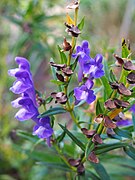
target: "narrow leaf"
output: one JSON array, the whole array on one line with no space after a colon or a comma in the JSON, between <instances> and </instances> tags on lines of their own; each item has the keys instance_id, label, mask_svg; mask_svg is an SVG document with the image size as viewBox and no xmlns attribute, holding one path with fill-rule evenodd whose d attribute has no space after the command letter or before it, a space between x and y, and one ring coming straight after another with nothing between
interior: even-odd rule
<instances>
[{"instance_id":1,"label":"narrow leaf","mask_svg":"<svg viewBox=\"0 0 135 180\"><path fill-rule=\"evenodd\" d=\"M99 164L101 163L95 164L96 163L91 163L92 166L95 170L101 179L102 180L110 180L110 178L107 172L103 166L104 165Z\"/></svg>"},{"instance_id":2,"label":"narrow leaf","mask_svg":"<svg viewBox=\"0 0 135 180\"><path fill-rule=\"evenodd\" d=\"M98 101L100 100L97 100L96 107L96 115L102 114L103 112L103 108L102 110L103 105L102 107L100 102Z\"/></svg>"},{"instance_id":3,"label":"narrow leaf","mask_svg":"<svg viewBox=\"0 0 135 180\"><path fill-rule=\"evenodd\" d=\"M114 129L114 131L117 135L127 138L132 139L132 135L131 132L125 130L119 129L118 127Z\"/></svg>"},{"instance_id":4,"label":"narrow leaf","mask_svg":"<svg viewBox=\"0 0 135 180\"><path fill-rule=\"evenodd\" d=\"M83 143L78 139L69 131L68 130L67 128L60 124L59 125L66 133L75 143L77 145L84 151L85 151L85 147Z\"/></svg>"},{"instance_id":5,"label":"narrow leaf","mask_svg":"<svg viewBox=\"0 0 135 180\"><path fill-rule=\"evenodd\" d=\"M81 21L78 25L78 29L81 31L83 28L84 27L84 23L85 17L83 17Z\"/></svg>"},{"instance_id":6,"label":"narrow leaf","mask_svg":"<svg viewBox=\"0 0 135 180\"><path fill-rule=\"evenodd\" d=\"M133 147L129 146L130 147L125 147L123 148L126 154L131 157L131 158L135 160L135 149Z\"/></svg>"},{"instance_id":7,"label":"narrow leaf","mask_svg":"<svg viewBox=\"0 0 135 180\"><path fill-rule=\"evenodd\" d=\"M38 116L39 118L47 116L50 116L58 114L66 113L66 110L64 108L60 107L54 107L56 108L52 108L46 111Z\"/></svg>"},{"instance_id":8,"label":"narrow leaf","mask_svg":"<svg viewBox=\"0 0 135 180\"><path fill-rule=\"evenodd\" d=\"M65 54L62 50L58 44L58 48L60 55L61 59L61 63L64 64L68 63L67 62L67 58Z\"/></svg>"}]
</instances>

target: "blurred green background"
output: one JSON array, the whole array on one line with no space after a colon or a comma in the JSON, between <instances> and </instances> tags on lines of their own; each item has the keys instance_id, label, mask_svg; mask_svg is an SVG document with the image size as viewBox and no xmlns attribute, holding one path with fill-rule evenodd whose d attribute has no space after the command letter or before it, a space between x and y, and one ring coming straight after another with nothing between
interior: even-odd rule
<instances>
[{"instance_id":1,"label":"blurred green background","mask_svg":"<svg viewBox=\"0 0 135 180\"><path fill-rule=\"evenodd\" d=\"M45 180L52 178L53 179L66 179L65 175L63 172L53 169L49 169L44 166L38 166L35 164L36 158L28 155L19 150L19 147L29 150L33 148L33 142L28 141L17 136L14 130L19 129L32 131L32 122L27 122L21 123L14 119L15 111L11 106L10 103L16 97L9 91L9 87L13 84L13 79L7 75L7 70L16 67L13 59L17 56L21 56L26 57L30 61L35 83L36 89L42 92L46 91L48 95L54 87L50 82L51 77L49 63L51 56L55 61L59 62L59 55L57 49L57 45L61 45L63 41L63 37L67 36L64 24L66 17L66 5L71 1L61 0L0 0L0 180ZM135 0L82 0L80 6L78 23L85 15L85 24L84 29L78 40L78 43L85 39L87 39L90 43L92 54L101 53L105 56L108 61L113 61L113 52L120 54L121 50L120 51L121 38L129 39L131 44L131 48L133 52L133 57L135 57ZM69 9L68 13L72 16L73 12ZM46 147L42 150L48 151ZM70 42L70 37L67 38Z\"/></svg>"}]
</instances>

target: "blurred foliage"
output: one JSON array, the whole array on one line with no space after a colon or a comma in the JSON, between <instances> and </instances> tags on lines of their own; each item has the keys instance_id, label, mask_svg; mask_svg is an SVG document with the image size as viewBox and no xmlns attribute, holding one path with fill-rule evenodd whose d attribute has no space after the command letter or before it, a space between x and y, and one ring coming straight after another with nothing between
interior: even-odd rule
<instances>
[{"instance_id":1,"label":"blurred foliage","mask_svg":"<svg viewBox=\"0 0 135 180\"><path fill-rule=\"evenodd\" d=\"M66 36L64 24L65 18L65 0L54 0L48 1L40 0L0 0L0 21L1 25L0 32L0 179L5 180L24 180L28 179L31 180L36 179L40 180L47 179L63 180L69 178L69 174L64 171L58 170L59 166L55 164L53 166L48 164L36 164L36 162L42 159L42 154L32 155L34 151L33 142L28 141L28 139L23 139L17 136L14 130L23 128L29 130L31 123L29 122L20 123L13 118L15 113L10 104L10 101L14 99L13 95L8 91L13 81L7 75L7 70L14 66L14 56L23 56L30 60L32 66L32 70L35 75L34 77L36 88L43 92L45 87L48 93L54 87L50 87L49 79L50 79L48 64L50 58L52 57L57 61L59 60L59 56L57 53L57 43L61 46L64 36ZM96 54L97 52L101 52L107 59L112 60L112 55L118 48L121 40L122 32L121 28L126 10L129 1L125 0L115 0L111 1L105 0L83 0L81 3L79 19L80 21L85 15L85 23L84 30L79 39L80 42L83 39L88 39L94 51L92 55ZM135 36L134 32L135 26L135 11L130 14L131 23L127 33L127 39L130 39L131 43L131 47L133 50L133 56L135 56L134 50L135 48ZM121 172L120 177L116 177L117 173L111 175L116 179L120 179L123 174L125 176L129 174L125 172L125 168L121 167L118 172ZM49 149L42 143L37 149L41 151L43 148L44 153L47 153L46 157L49 157ZM132 169L135 168L132 159L124 159ZM115 160L110 160L108 155L108 162L104 162L107 168L113 164ZM72 149L67 144L65 148L69 153L69 155L73 155ZM118 168L113 165L115 172ZM131 176L135 174L131 169ZM123 156L121 158L118 163L123 160ZM133 1L133 6L135 10L135 4ZM56 155L54 151L54 156L56 159ZM43 85L39 83L43 81ZM61 160L59 160L61 166Z\"/></svg>"}]
</instances>

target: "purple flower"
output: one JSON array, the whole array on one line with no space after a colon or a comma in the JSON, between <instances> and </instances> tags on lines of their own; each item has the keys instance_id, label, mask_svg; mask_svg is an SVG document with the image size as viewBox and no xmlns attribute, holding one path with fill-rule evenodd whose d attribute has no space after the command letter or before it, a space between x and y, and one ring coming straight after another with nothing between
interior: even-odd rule
<instances>
[{"instance_id":1,"label":"purple flower","mask_svg":"<svg viewBox=\"0 0 135 180\"><path fill-rule=\"evenodd\" d=\"M135 104L133 104L130 109L130 112L131 110L134 114L135 112Z\"/></svg>"},{"instance_id":2,"label":"purple flower","mask_svg":"<svg viewBox=\"0 0 135 180\"><path fill-rule=\"evenodd\" d=\"M76 53L71 55L73 58L77 58L78 56L79 68L78 77L78 81L81 82L83 77L83 75L85 75L89 76L90 79L97 78L98 78L104 75L104 71L101 69L103 68L102 61L103 58L101 54L97 54L95 58L94 59L90 57L90 52L88 40L87 42L86 40L82 42L81 46L77 46L76 51Z\"/></svg>"},{"instance_id":3,"label":"purple flower","mask_svg":"<svg viewBox=\"0 0 135 180\"><path fill-rule=\"evenodd\" d=\"M85 84L79 87L74 88L74 94L77 100L80 101L84 100L89 104L93 102L96 98L95 94L94 96L94 91L92 90L91 89L93 85L93 81L89 79L88 79Z\"/></svg>"},{"instance_id":4,"label":"purple flower","mask_svg":"<svg viewBox=\"0 0 135 180\"><path fill-rule=\"evenodd\" d=\"M125 120L120 120L116 122L116 125L119 126L128 126L133 124L131 120L127 119Z\"/></svg>"},{"instance_id":5,"label":"purple flower","mask_svg":"<svg viewBox=\"0 0 135 180\"><path fill-rule=\"evenodd\" d=\"M39 114L38 110L38 106L36 102L36 97L35 92L34 85L31 72L30 71L30 65L27 59L20 57L16 57L15 60L16 62L19 66L19 68L9 70L8 73L11 77L12 76L16 78L16 80L13 84L13 85L10 89L13 93L21 95L20 97L15 100L11 102L12 106L16 108L20 108L20 110L16 113L15 118L19 120L20 121L24 121L30 119L31 119L37 124L34 126L33 133L33 134L38 136L40 138L46 138L47 142L47 143L50 147L50 138L53 132L53 131L50 124L50 119L48 116L43 118L38 118Z\"/></svg>"}]
</instances>

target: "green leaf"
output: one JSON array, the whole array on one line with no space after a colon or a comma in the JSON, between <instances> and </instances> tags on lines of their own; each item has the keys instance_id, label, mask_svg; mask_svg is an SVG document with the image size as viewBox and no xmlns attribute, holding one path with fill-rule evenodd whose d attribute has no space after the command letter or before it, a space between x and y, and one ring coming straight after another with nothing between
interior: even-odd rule
<instances>
[{"instance_id":1,"label":"green leaf","mask_svg":"<svg viewBox=\"0 0 135 180\"><path fill-rule=\"evenodd\" d=\"M81 31L83 28L84 27L84 23L85 17L83 17L81 21L78 25L78 29Z\"/></svg>"},{"instance_id":2,"label":"green leaf","mask_svg":"<svg viewBox=\"0 0 135 180\"><path fill-rule=\"evenodd\" d=\"M16 132L18 136L23 137L25 139L33 142L35 143L40 139L36 136L32 135L32 134L21 130L17 130ZM45 144L44 142L43 144Z\"/></svg>"},{"instance_id":3,"label":"green leaf","mask_svg":"<svg viewBox=\"0 0 135 180\"><path fill-rule=\"evenodd\" d=\"M133 112L132 115L132 120L134 128L134 133L135 131L135 114Z\"/></svg>"},{"instance_id":4,"label":"green leaf","mask_svg":"<svg viewBox=\"0 0 135 180\"><path fill-rule=\"evenodd\" d=\"M62 65L63 64L67 64L67 58L65 54L62 50L58 44L58 49L60 54L61 60Z\"/></svg>"},{"instance_id":5,"label":"green leaf","mask_svg":"<svg viewBox=\"0 0 135 180\"><path fill-rule=\"evenodd\" d=\"M40 118L42 118L46 116L50 116L58 114L66 113L66 110L64 108L60 107L55 107L53 108L52 108L46 111L38 116Z\"/></svg>"},{"instance_id":6,"label":"green leaf","mask_svg":"<svg viewBox=\"0 0 135 180\"><path fill-rule=\"evenodd\" d=\"M58 81L60 80L51 80L49 81L57 85L66 85L66 83L64 82Z\"/></svg>"},{"instance_id":7,"label":"green leaf","mask_svg":"<svg viewBox=\"0 0 135 180\"><path fill-rule=\"evenodd\" d=\"M52 75L54 80L57 80L56 73L56 68L52 66L51 65ZM51 57L50 62L54 62L54 59L52 58Z\"/></svg>"},{"instance_id":8,"label":"green leaf","mask_svg":"<svg viewBox=\"0 0 135 180\"><path fill-rule=\"evenodd\" d=\"M49 104L53 99L50 95L45 101L46 104Z\"/></svg>"},{"instance_id":9,"label":"green leaf","mask_svg":"<svg viewBox=\"0 0 135 180\"><path fill-rule=\"evenodd\" d=\"M112 91L112 90L106 77L104 76L103 76L100 78L104 87L104 101L105 101L109 98Z\"/></svg>"},{"instance_id":10,"label":"green leaf","mask_svg":"<svg viewBox=\"0 0 135 180\"><path fill-rule=\"evenodd\" d=\"M95 164L97 163L91 163L92 166L95 170L101 179L102 180L110 180L110 178L107 172L103 166L104 165L99 164L101 163Z\"/></svg>"},{"instance_id":11,"label":"green leaf","mask_svg":"<svg viewBox=\"0 0 135 180\"><path fill-rule=\"evenodd\" d=\"M66 133L75 143L77 145L84 151L85 151L85 147L83 143L78 139L69 131L68 130L67 128L60 124L59 125Z\"/></svg>"},{"instance_id":12,"label":"green leaf","mask_svg":"<svg viewBox=\"0 0 135 180\"><path fill-rule=\"evenodd\" d=\"M125 39L122 39L122 58L127 58L128 56L131 52L128 48L127 43L126 45Z\"/></svg>"},{"instance_id":13,"label":"green leaf","mask_svg":"<svg viewBox=\"0 0 135 180\"><path fill-rule=\"evenodd\" d=\"M75 61L74 60L74 64L73 62L70 67L72 70L73 71L74 71L77 65L78 60L78 56Z\"/></svg>"},{"instance_id":14,"label":"green leaf","mask_svg":"<svg viewBox=\"0 0 135 180\"><path fill-rule=\"evenodd\" d=\"M118 148L125 147L129 144L126 143L115 143L111 144L104 144L97 146L96 150L95 151L95 152L97 155L110 151Z\"/></svg>"},{"instance_id":15,"label":"green leaf","mask_svg":"<svg viewBox=\"0 0 135 180\"><path fill-rule=\"evenodd\" d=\"M103 66L105 74L105 78L106 77L109 82L110 80L110 74L108 64L106 59L103 59Z\"/></svg>"},{"instance_id":16,"label":"green leaf","mask_svg":"<svg viewBox=\"0 0 135 180\"><path fill-rule=\"evenodd\" d=\"M64 138L66 134L66 132L64 130L57 138L57 142L59 142L60 143Z\"/></svg>"},{"instance_id":17,"label":"green leaf","mask_svg":"<svg viewBox=\"0 0 135 180\"><path fill-rule=\"evenodd\" d=\"M97 100L96 107L96 115L102 114L103 112L103 108L102 110L103 105L102 107L100 102L98 101L100 100Z\"/></svg>"},{"instance_id":18,"label":"green leaf","mask_svg":"<svg viewBox=\"0 0 135 180\"><path fill-rule=\"evenodd\" d=\"M87 169L85 174L87 175L85 176L89 178L87 179L92 178L92 180L99 180L101 179L92 172L88 170Z\"/></svg>"},{"instance_id":19,"label":"green leaf","mask_svg":"<svg viewBox=\"0 0 135 180\"><path fill-rule=\"evenodd\" d=\"M117 126L114 130L115 133L120 136L123 137L127 138L132 139L132 135L131 132L125 130L119 129Z\"/></svg>"},{"instance_id":20,"label":"green leaf","mask_svg":"<svg viewBox=\"0 0 135 180\"><path fill-rule=\"evenodd\" d=\"M135 148L134 148L131 146L127 147L125 147L123 148L126 154L131 157L131 158L135 160Z\"/></svg>"},{"instance_id":21,"label":"green leaf","mask_svg":"<svg viewBox=\"0 0 135 180\"><path fill-rule=\"evenodd\" d=\"M110 73L110 79L112 82L117 81L117 80L111 68L109 75Z\"/></svg>"}]
</instances>

